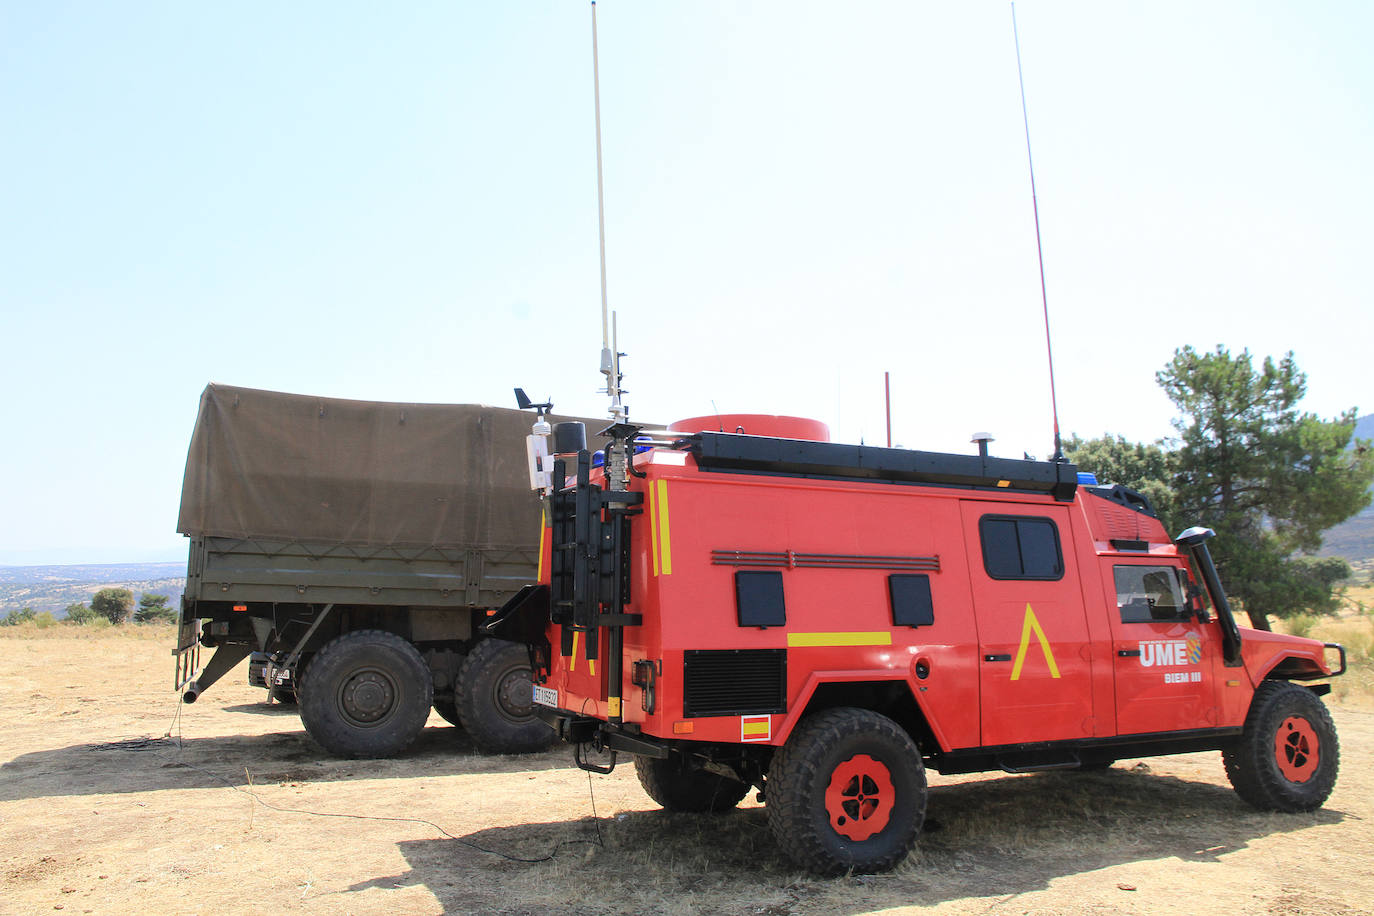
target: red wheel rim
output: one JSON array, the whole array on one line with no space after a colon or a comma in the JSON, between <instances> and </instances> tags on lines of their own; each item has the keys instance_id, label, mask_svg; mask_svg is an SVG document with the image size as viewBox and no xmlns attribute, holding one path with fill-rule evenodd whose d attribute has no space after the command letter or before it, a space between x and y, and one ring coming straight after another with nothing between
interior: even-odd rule
<instances>
[{"instance_id":1,"label":"red wheel rim","mask_svg":"<svg viewBox=\"0 0 1374 916\"><path fill-rule=\"evenodd\" d=\"M1308 720L1294 716L1285 719L1280 725L1276 733L1274 748L1276 762L1281 773L1291 782L1302 783L1311 778L1319 765L1319 738Z\"/></svg>"},{"instance_id":2,"label":"red wheel rim","mask_svg":"<svg viewBox=\"0 0 1374 916\"><path fill-rule=\"evenodd\" d=\"M888 766L870 756L861 754L850 758L836 767L825 793L825 804L832 828L840 835L855 841L865 840L884 829L888 823L894 806L896 793Z\"/></svg>"}]
</instances>

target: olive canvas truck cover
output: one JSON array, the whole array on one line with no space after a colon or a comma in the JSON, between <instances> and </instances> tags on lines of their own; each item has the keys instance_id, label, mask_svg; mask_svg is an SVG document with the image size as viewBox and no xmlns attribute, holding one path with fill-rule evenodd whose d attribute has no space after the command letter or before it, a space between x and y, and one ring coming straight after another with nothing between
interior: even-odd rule
<instances>
[{"instance_id":1,"label":"olive canvas truck cover","mask_svg":"<svg viewBox=\"0 0 1374 916\"><path fill-rule=\"evenodd\" d=\"M177 531L193 537L259 538L366 547L536 548L538 539L538 498L531 488L519 443L529 431L530 417L516 410L474 405L384 403L316 397L211 384L204 391L187 459Z\"/></svg>"}]
</instances>

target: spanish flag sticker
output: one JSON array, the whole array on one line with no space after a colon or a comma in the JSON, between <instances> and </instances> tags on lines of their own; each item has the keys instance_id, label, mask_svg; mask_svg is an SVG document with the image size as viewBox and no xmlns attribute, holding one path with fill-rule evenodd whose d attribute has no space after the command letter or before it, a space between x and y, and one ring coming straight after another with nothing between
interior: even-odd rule
<instances>
[{"instance_id":1,"label":"spanish flag sticker","mask_svg":"<svg viewBox=\"0 0 1374 916\"><path fill-rule=\"evenodd\" d=\"M771 715L755 715L753 716L741 716L741 741L746 742L763 742L771 739Z\"/></svg>"}]
</instances>

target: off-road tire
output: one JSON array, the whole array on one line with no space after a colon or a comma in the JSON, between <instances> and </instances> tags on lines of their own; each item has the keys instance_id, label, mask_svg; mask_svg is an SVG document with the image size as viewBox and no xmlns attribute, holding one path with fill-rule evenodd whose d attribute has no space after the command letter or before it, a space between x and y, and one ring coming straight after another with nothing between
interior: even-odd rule
<instances>
[{"instance_id":1,"label":"off-road tire","mask_svg":"<svg viewBox=\"0 0 1374 916\"><path fill-rule=\"evenodd\" d=\"M688 769L683 755L673 754L667 760L636 755L634 759L636 774L646 794L666 810L674 812L705 813L718 813L734 809L747 794L751 786L734 779L699 769Z\"/></svg>"},{"instance_id":2,"label":"off-road tire","mask_svg":"<svg viewBox=\"0 0 1374 916\"><path fill-rule=\"evenodd\" d=\"M460 670L455 689L455 705L460 723L482 752L497 754L533 753L547 749L556 740L556 733L533 713L531 670L528 651L523 645L503 640L488 639L480 642L469 653Z\"/></svg>"},{"instance_id":3,"label":"off-road tire","mask_svg":"<svg viewBox=\"0 0 1374 916\"><path fill-rule=\"evenodd\" d=\"M1339 745L1334 725L1322 700L1310 690L1284 681L1266 681L1255 691L1242 735L1222 753L1225 769L1233 788L1244 801L1261 810L1304 812L1317 809L1325 802L1334 787L1339 767Z\"/></svg>"},{"instance_id":4,"label":"off-road tire","mask_svg":"<svg viewBox=\"0 0 1374 916\"><path fill-rule=\"evenodd\" d=\"M298 687L301 717L308 733L331 754L344 757L381 758L392 756L411 744L423 728L432 703L432 681L430 671L419 652L403 638L380 630L360 630L341 635L324 646L314 657Z\"/></svg>"},{"instance_id":5,"label":"off-road tire","mask_svg":"<svg viewBox=\"0 0 1374 916\"><path fill-rule=\"evenodd\" d=\"M909 735L895 721L872 711L855 708L834 708L805 718L774 757L767 776L766 792L769 823L778 844L793 862L819 875L887 871L903 859L915 841L924 821L927 793L925 774L919 751Z\"/></svg>"},{"instance_id":6,"label":"off-road tire","mask_svg":"<svg viewBox=\"0 0 1374 916\"><path fill-rule=\"evenodd\" d=\"M456 703L453 698L434 698L432 705L434 710L439 716L452 725L461 728L462 724L458 714Z\"/></svg>"}]
</instances>

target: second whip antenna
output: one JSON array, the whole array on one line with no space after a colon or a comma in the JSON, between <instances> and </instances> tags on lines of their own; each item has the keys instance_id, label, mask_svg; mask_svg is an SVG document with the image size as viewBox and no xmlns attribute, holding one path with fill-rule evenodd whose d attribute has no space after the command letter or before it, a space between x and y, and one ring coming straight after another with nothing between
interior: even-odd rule
<instances>
[{"instance_id":1,"label":"second whip antenna","mask_svg":"<svg viewBox=\"0 0 1374 916\"><path fill-rule=\"evenodd\" d=\"M1030 177L1042 299L1052 407L1054 443L1054 462L1064 462L1059 424L1055 383L1043 254L1032 156L1024 85L1014 3L1011 7L1016 56Z\"/></svg>"}]
</instances>

